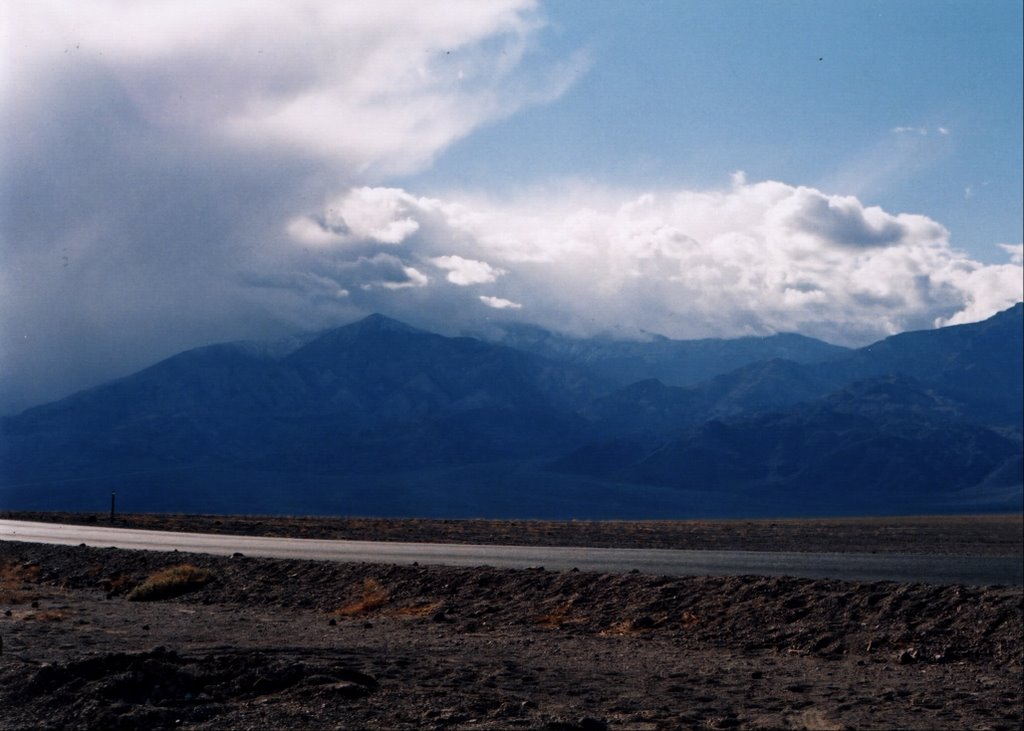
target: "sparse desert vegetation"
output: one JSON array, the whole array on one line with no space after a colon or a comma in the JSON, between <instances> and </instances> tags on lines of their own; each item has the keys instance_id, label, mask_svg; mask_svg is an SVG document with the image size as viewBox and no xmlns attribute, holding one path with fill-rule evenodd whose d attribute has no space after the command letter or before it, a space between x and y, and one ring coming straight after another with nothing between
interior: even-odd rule
<instances>
[{"instance_id":1,"label":"sparse desert vegetation","mask_svg":"<svg viewBox=\"0 0 1024 731\"><path fill-rule=\"evenodd\" d=\"M650 575L325 563L243 557L190 556L186 571L180 554L0 542L3 585L31 597L36 606L11 605L0 619L0 728L249 728L510 729L829 728L1018 729L1021 719L1024 601L1022 587L978 587L757 577L663 577ZM160 584L187 585L195 575L215 577L176 597L156 602L127 601L129 594L157 576Z\"/></svg>"},{"instance_id":2,"label":"sparse desert vegetation","mask_svg":"<svg viewBox=\"0 0 1024 731\"><path fill-rule=\"evenodd\" d=\"M38 581L39 567L33 564L20 564L10 560L0 562L0 605L19 605L27 603L34 598L33 591Z\"/></svg>"},{"instance_id":3,"label":"sparse desert vegetation","mask_svg":"<svg viewBox=\"0 0 1024 731\"><path fill-rule=\"evenodd\" d=\"M197 590L214 579L213 573L205 569L198 568L190 564L181 564L159 570L148 577L128 593L126 598L130 601L153 601L172 598Z\"/></svg>"},{"instance_id":4,"label":"sparse desert vegetation","mask_svg":"<svg viewBox=\"0 0 1024 731\"><path fill-rule=\"evenodd\" d=\"M383 606L387 603L389 596L387 592L376 579L368 578L362 582L362 592L359 598L334 610L334 614L346 617L353 616L374 610Z\"/></svg>"}]
</instances>

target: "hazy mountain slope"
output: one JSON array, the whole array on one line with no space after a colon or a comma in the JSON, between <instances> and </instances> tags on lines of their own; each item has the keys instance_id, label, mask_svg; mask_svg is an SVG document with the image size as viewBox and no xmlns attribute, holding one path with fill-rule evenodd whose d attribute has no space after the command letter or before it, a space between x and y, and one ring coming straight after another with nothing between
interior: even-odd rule
<instances>
[{"instance_id":1,"label":"hazy mountain slope","mask_svg":"<svg viewBox=\"0 0 1024 731\"><path fill-rule=\"evenodd\" d=\"M8 480L23 481L172 466L237 465L278 470L384 471L438 463L465 462L525 454L564 443L582 424L570 408L574 400L591 396L586 375L525 353L464 338L444 338L377 316L323 334L277 361L238 345L213 346L183 353L124 379L2 420L2 468Z\"/></svg>"},{"instance_id":2,"label":"hazy mountain slope","mask_svg":"<svg viewBox=\"0 0 1024 731\"><path fill-rule=\"evenodd\" d=\"M588 341L559 340L540 349L563 360L471 338L440 337L379 315L272 349L232 343L187 351L126 378L0 420L0 502L44 491L72 500L78 490L133 489L143 504L169 509L186 493L190 504L244 511L246 506L307 505L311 511L358 505L363 512L403 509L480 514L603 515L679 514L690 504L705 514L779 513L877 512L1015 508L1021 500L1021 344L1023 307L1017 306L982 323L896 336L853 352L784 337L696 345L691 352L733 353L773 342L830 359L803 363L777 358L753 362L685 387L668 385L650 376L672 364L678 374L687 368L680 344L665 340L662 356ZM694 355L690 374L711 369L711 360ZM611 380L638 373L646 378L615 388Z\"/></svg>"},{"instance_id":3,"label":"hazy mountain slope","mask_svg":"<svg viewBox=\"0 0 1024 731\"><path fill-rule=\"evenodd\" d=\"M728 339L674 340L659 336L650 336L645 340L616 340L609 338L593 338L579 339L557 334L531 325L505 325L484 336L492 341L549 358L582 366L615 384L622 385L646 379L656 379L668 385L681 386L692 385L752 363L773 359L783 359L803 363L827 361L847 353L848 349L796 334L788 333L764 337L747 337Z\"/></svg>"},{"instance_id":4,"label":"hazy mountain slope","mask_svg":"<svg viewBox=\"0 0 1024 731\"><path fill-rule=\"evenodd\" d=\"M655 381L638 382L594 401L583 412L594 420L602 437L564 455L549 465L554 471L692 490L766 490L795 497L804 494L838 507L843 503L882 506L888 498L926 507L961 497L961 505L982 501L1002 509L1019 507L1021 499L1021 379L1022 307L1018 305L981 323L895 336L824 364L800 364L778 360L752 364L688 388L673 388Z\"/></svg>"},{"instance_id":5,"label":"hazy mountain slope","mask_svg":"<svg viewBox=\"0 0 1024 731\"><path fill-rule=\"evenodd\" d=\"M1024 309L1019 305L980 323L898 335L820 363L800 363L778 359L755 362L682 389L651 380L634 383L598 398L584 408L582 413L596 423L601 434L664 435L713 419L726 419L784 410L803 402L820 398L852 382L880 376L902 374L916 379L947 399L959 418L984 425L1021 431L1024 337Z\"/></svg>"},{"instance_id":6,"label":"hazy mountain slope","mask_svg":"<svg viewBox=\"0 0 1024 731\"><path fill-rule=\"evenodd\" d=\"M890 373L900 373L934 385L964 405L970 418L983 422L1012 426L1020 433L1024 400L1024 304L1018 304L982 322L899 334L855 351L836 363L836 373L846 380Z\"/></svg>"},{"instance_id":7,"label":"hazy mountain slope","mask_svg":"<svg viewBox=\"0 0 1024 731\"><path fill-rule=\"evenodd\" d=\"M857 383L829 396L783 413L726 421L712 421L690 429L625 470L627 478L646 483L690 489L721 490L767 490L805 496L835 505L888 500L926 504L933 498L943 499L986 480L997 471L1010 469L1012 461L1020 455L1021 443L957 418L958 406L906 378L883 377Z\"/></svg>"}]
</instances>

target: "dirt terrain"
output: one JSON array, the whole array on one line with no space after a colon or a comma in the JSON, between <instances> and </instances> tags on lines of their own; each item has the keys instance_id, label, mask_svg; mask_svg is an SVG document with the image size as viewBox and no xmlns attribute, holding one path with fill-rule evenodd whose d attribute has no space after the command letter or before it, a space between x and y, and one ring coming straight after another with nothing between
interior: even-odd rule
<instances>
[{"instance_id":1,"label":"dirt terrain","mask_svg":"<svg viewBox=\"0 0 1024 731\"><path fill-rule=\"evenodd\" d=\"M1018 729L1021 725L1024 672L1024 591L1019 587L973 587L748 577L668 577L561 572L323 563L0 542L0 729L43 728L346 728L587 729L876 728ZM960 527L916 528L923 540L976 547L979 553L1020 554L1018 517L1015 538ZM658 541L693 532L664 523ZM760 531L741 527L758 540L786 523L764 523ZM414 538L444 533L447 522L437 521ZM157 583L146 580L173 566L178 572ZM703 539L741 525L708 527ZM462 521L446 533L471 534ZM236 519L210 518L231 530ZM638 528L611 532L648 535Z\"/></svg>"}]
</instances>

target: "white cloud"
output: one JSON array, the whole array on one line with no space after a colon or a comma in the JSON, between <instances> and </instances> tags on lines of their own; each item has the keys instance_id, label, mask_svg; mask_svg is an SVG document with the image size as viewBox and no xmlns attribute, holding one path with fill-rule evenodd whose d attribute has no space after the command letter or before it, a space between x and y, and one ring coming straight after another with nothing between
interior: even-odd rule
<instances>
[{"instance_id":1,"label":"white cloud","mask_svg":"<svg viewBox=\"0 0 1024 731\"><path fill-rule=\"evenodd\" d=\"M521 304L502 298L490 296L480 296L479 299L488 307L496 309L512 309L517 310L522 308Z\"/></svg>"},{"instance_id":2,"label":"white cloud","mask_svg":"<svg viewBox=\"0 0 1024 731\"><path fill-rule=\"evenodd\" d=\"M331 280L337 279L364 290L382 289L389 290L399 290L426 286L430 281L428 277L414 267L407 264L393 254L379 253L373 256L361 256L352 262L339 262L333 268Z\"/></svg>"},{"instance_id":3,"label":"white cloud","mask_svg":"<svg viewBox=\"0 0 1024 731\"><path fill-rule=\"evenodd\" d=\"M403 215L406 199L411 198L398 189L361 187L353 190L326 211L326 230L345 232L346 238L371 240L388 244L398 244L418 229L419 225L414 219Z\"/></svg>"},{"instance_id":4,"label":"white cloud","mask_svg":"<svg viewBox=\"0 0 1024 731\"><path fill-rule=\"evenodd\" d=\"M329 202L322 211L312 215L301 215L288 220L285 230L294 241L313 247L329 247L335 245L370 243L398 245L418 230L421 224L413 217L407 215L406 211L426 209L433 203L430 199L417 199L401 189L380 187L359 187L351 190Z\"/></svg>"},{"instance_id":5,"label":"white cloud","mask_svg":"<svg viewBox=\"0 0 1024 731\"><path fill-rule=\"evenodd\" d=\"M928 133L928 128L924 127L900 126L892 128L892 132L898 134L913 134L922 136L926 136Z\"/></svg>"},{"instance_id":6,"label":"white cloud","mask_svg":"<svg viewBox=\"0 0 1024 731\"><path fill-rule=\"evenodd\" d=\"M166 133L186 133L265 154L268 150L326 160L365 180L422 169L440 151L484 123L507 116L526 105L546 102L561 95L587 64L577 57L533 73L521 63L543 23L532 0L441 0L429 3L380 0L369 5L331 0L156 0L141 3L134 0L42 0L11 4L7 11L13 38L10 54L19 70L18 80L6 80L3 89L15 105L32 103L36 77L48 75L65 64L96 65L110 73L135 107L152 125Z\"/></svg>"},{"instance_id":7,"label":"white cloud","mask_svg":"<svg viewBox=\"0 0 1024 731\"><path fill-rule=\"evenodd\" d=\"M468 259L455 255L431 258L431 263L440 268L448 270L447 278L449 282L462 286L495 282L500 275L505 274L504 270L494 268L485 262L472 259Z\"/></svg>"},{"instance_id":8,"label":"white cloud","mask_svg":"<svg viewBox=\"0 0 1024 731\"><path fill-rule=\"evenodd\" d=\"M208 341L274 336L302 328L327 327L398 301L424 306L445 278L433 274L428 258L450 254L485 261L458 248L465 242L434 246L444 217L427 213L431 203L380 185L395 176L420 171L449 146L486 124L559 97L588 66L585 55L560 55L543 48L545 22L535 0L470 0L342 2L335 0L37 0L0 4L0 166L10 204L0 215L3 266L0 275L0 412L53 398Z\"/></svg>"},{"instance_id":9,"label":"white cloud","mask_svg":"<svg viewBox=\"0 0 1024 731\"><path fill-rule=\"evenodd\" d=\"M1024 243L1019 243L1017 244L999 244L998 246L1009 254L1010 256L1011 263L1019 266L1024 265Z\"/></svg>"},{"instance_id":10,"label":"white cloud","mask_svg":"<svg viewBox=\"0 0 1024 731\"><path fill-rule=\"evenodd\" d=\"M379 284L384 288L393 290L410 288L415 287L425 287L429 282L429 278L421 272L413 267L403 266L402 270L407 280L398 282L383 282Z\"/></svg>"},{"instance_id":11,"label":"white cloud","mask_svg":"<svg viewBox=\"0 0 1024 731\"><path fill-rule=\"evenodd\" d=\"M1021 290L1024 282L1024 254L1012 252L1010 264L967 267L951 273L951 279L956 287L962 294L965 300L962 309L949 317L936 319L937 326L969 323L981 320L1022 300Z\"/></svg>"},{"instance_id":12,"label":"white cloud","mask_svg":"<svg viewBox=\"0 0 1024 731\"><path fill-rule=\"evenodd\" d=\"M305 216L297 216L286 223L286 231L291 238L308 246L319 247L329 246L344 241L344 237L336 231L332 230L325 225Z\"/></svg>"},{"instance_id":13,"label":"white cloud","mask_svg":"<svg viewBox=\"0 0 1024 731\"><path fill-rule=\"evenodd\" d=\"M890 213L849 196L829 195L819 190L772 181L749 183L734 176L728 189L707 191L684 190L635 193L599 189L572 191L561 197L545 194L502 203L470 198L428 199L398 191L405 205L397 215L420 223L416 236L392 252L407 265L424 260L449 272L449 280L459 284L484 283L502 272L503 297L480 297L483 304L501 309L522 305L544 326L594 332L622 327L640 328L677 337L731 336L793 330L839 342L862 343L902 330L984 318L1022 299L1022 270L1018 247L1003 247L1015 258L1005 265L983 265L951 247L948 230L926 216ZM455 296L427 286L435 304Z\"/></svg>"}]
</instances>

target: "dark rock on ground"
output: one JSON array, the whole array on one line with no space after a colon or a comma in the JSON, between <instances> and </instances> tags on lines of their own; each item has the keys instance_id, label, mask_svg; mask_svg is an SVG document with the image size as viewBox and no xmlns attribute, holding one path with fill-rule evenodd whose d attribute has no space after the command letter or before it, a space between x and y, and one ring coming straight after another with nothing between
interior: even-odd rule
<instances>
[{"instance_id":1,"label":"dark rock on ground","mask_svg":"<svg viewBox=\"0 0 1024 731\"><path fill-rule=\"evenodd\" d=\"M740 577L667 577L566 572L342 564L195 555L189 561L216 574L217 580L181 597L146 603L127 602L125 593L155 571L180 563L180 555L0 542L0 605L12 610L0 623L5 646L0 662L0 729L47 728L380 728L610 728L1019 728L1021 720L1024 600L1021 587L972 587ZM447 621L431 621L442 610Z\"/></svg>"}]
</instances>

